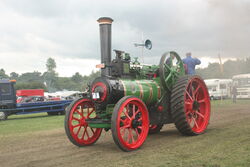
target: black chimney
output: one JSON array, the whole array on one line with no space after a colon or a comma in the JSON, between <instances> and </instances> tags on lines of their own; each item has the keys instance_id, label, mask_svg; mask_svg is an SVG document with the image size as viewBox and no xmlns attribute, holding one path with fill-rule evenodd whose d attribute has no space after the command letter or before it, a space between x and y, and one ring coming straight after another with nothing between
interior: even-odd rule
<instances>
[{"instance_id":1,"label":"black chimney","mask_svg":"<svg viewBox=\"0 0 250 167\"><path fill-rule=\"evenodd\" d=\"M101 53L101 63L105 65L105 68L102 68L101 71L101 75L104 76L110 76L111 74L111 69L110 65L111 61L111 26L113 21L111 18L107 17L102 17L97 20L99 23L100 31L100 35Z\"/></svg>"}]
</instances>

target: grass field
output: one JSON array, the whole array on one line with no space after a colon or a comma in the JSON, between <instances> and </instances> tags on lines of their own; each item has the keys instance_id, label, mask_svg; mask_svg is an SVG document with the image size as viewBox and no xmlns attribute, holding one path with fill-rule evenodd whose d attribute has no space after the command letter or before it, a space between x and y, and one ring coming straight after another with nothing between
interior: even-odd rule
<instances>
[{"instance_id":1,"label":"grass field","mask_svg":"<svg viewBox=\"0 0 250 167\"><path fill-rule=\"evenodd\" d=\"M163 166L208 167L233 167L237 166L242 167L250 167L250 100L241 100L234 104L229 100L219 101L212 101L212 112L210 124L206 134L193 137L186 137L179 134L174 125L166 125L159 134L149 136L140 150L129 153L122 152L113 144L111 133L103 133L99 141L93 146L79 149L70 143L65 135L64 128L64 116L47 116L47 114L37 114L18 116L10 116L9 120L0 122L0 161L2 165L7 166L76 166L80 165L85 166ZM9 159L10 155L14 157Z\"/></svg>"}]
</instances>

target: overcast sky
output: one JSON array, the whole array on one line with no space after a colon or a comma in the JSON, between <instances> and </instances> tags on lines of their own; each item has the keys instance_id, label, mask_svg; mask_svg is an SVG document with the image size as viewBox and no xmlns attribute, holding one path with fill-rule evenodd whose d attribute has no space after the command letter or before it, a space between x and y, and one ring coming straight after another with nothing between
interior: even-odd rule
<instances>
[{"instance_id":1,"label":"overcast sky","mask_svg":"<svg viewBox=\"0 0 250 167\"><path fill-rule=\"evenodd\" d=\"M164 52L172 50L176 51L183 58L185 53L191 51L193 56L202 59L202 68L210 62L218 61L218 54L220 54L223 60L249 57L250 33L250 0L161 0L143 0L139 1L131 0L122 1L94 0L89 1L75 0L0 0L0 68L4 68L7 73L14 71L20 74L26 72L38 71L43 72L46 70L45 65L47 58L51 57L55 59L57 64L57 71L60 76L70 76L76 72L86 75L90 73L100 61L99 27L96 21L99 17L106 16L113 18L114 20L112 27L112 48L127 51L133 56L141 57L141 49L133 47L133 43L140 42L143 34L144 39L150 39L153 43L153 47L151 51L144 50L144 62L148 64L158 64L161 56Z\"/></svg>"}]
</instances>

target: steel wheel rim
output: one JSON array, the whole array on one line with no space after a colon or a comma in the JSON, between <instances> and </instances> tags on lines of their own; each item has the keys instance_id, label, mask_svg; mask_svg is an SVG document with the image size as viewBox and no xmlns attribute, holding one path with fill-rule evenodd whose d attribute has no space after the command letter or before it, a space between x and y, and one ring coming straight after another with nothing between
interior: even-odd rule
<instances>
[{"instance_id":1,"label":"steel wheel rim","mask_svg":"<svg viewBox=\"0 0 250 167\"><path fill-rule=\"evenodd\" d=\"M102 129L100 128L93 128L89 127L87 122L84 120L91 118L96 118L94 105L91 101L87 99L83 99L76 103L70 111L69 120L69 124L68 124L71 136L78 144L83 145L89 145L95 142L99 137L101 133Z\"/></svg>"},{"instance_id":2,"label":"steel wheel rim","mask_svg":"<svg viewBox=\"0 0 250 167\"><path fill-rule=\"evenodd\" d=\"M119 110L118 115L116 127L117 131L117 135L119 139L119 140L123 146L130 150L139 148L144 142L147 136L149 128L149 121L148 117L147 110L144 104L139 101L138 102L136 98L131 98L133 99L129 99L123 103ZM138 127L137 125L138 122Z\"/></svg>"},{"instance_id":3,"label":"steel wheel rim","mask_svg":"<svg viewBox=\"0 0 250 167\"><path fill-rule=\"evenodd\" d=\"M184 93L185 105L184 109L186 117L186 120L192 131L196 133L201 133L205 131L209 122L210 116L210 103L209 96L205 83L201 80L197 78L193 78L188 83Z\"/></svg>"}]
</instances>

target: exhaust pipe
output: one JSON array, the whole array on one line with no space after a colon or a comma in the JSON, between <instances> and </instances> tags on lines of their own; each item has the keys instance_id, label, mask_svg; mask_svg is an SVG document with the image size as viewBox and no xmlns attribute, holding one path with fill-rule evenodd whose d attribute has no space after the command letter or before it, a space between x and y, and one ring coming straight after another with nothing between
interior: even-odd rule
<instances>
[{"instance_id":1,"label":"exhaust pipe","mask_svg":"<svg viewBox=\"0 0 250 167\"><path fill-rule=\"evenodd\" d=\"M101 69L101 76L111 76L111 65L110 67L111 61L111 26L113 21L114 20L108 17L102 17L97 20L99 24L100 30L100 35L101 53L101 63L105 65L105 67Z\"/></svg>"}]
</instances>

